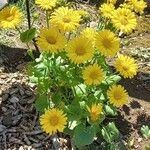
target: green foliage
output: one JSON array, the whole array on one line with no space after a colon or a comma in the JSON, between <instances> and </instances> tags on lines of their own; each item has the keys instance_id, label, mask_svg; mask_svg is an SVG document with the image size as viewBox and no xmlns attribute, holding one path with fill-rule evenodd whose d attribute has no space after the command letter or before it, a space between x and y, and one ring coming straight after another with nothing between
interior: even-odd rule
<instances>
[{"instance_id":1,"label":"green foliage","mask_svg":"<svg viewBox=\"0 0 150 150\"><path fill-rule=\"evenodd\" d=\"M20 36L20 38L23 43L27 43L31 41L35 36L36 32L36 28L30 28L32 29L26 30L26 31L21 33Z\"/></svg>"},{"instance_id":2,"label":"green foliage","mask_svg":"<svg viewBox=\"0 0 150 150\"><path fill-rule=\"evenodd\" d=\"M149 126L146 126L144 124L141 128L141 132L144 138L145 137L147 139L149 139L150 137L150 130Z\"/></svg>"}]
</instances>

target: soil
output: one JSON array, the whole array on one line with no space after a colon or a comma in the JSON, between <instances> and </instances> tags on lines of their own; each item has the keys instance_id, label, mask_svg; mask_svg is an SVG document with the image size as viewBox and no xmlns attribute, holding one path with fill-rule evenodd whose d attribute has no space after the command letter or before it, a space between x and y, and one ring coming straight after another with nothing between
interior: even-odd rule
<instances>
[{"instance_id":1,"label":"soil","mask_svg":"<svg viewBox=\"0 0 150 150\"><path fill-rule=\"evenodd\" d=\"M13 150L17 149L21 150L25 149L29 150L34 149L41 150L48 149L56 149L59 147L67 147L67 142L66 137L62 136L58 140L57 135L53 136L49 136L43 133L40 128L38 120L38 114L34 108L33 103L36 97L34 96L35 85L30 83L25 71L25 67L30 61L25 49L16 47L13 48L8 46L0 45L0 111L0 150ZM119 110L119 114L117 118L109 118L109 121L114 121L116 125L120 131L125 144L129 149L138 150L144 150L145 147L149 145L150 150L150 140L142 137L140 130L143 125L150 125L150 74L149 63L150 57L148 58L143 57L143 54L146 54L148 48L150 48L150 26L148 26L150 20L148 16L140 18L139 23L140 25L134 33L126 37L122 38L122 48L121 52L127 54L133 55L137 60L139 64L139 71L136 77L132 79L128 80L123 79L120 83L126 88L130 96L129 100L129 104L125 106ZM142 48L143 52L140 56L134 53L137 48Z\"/></svg>"}]
</instances>

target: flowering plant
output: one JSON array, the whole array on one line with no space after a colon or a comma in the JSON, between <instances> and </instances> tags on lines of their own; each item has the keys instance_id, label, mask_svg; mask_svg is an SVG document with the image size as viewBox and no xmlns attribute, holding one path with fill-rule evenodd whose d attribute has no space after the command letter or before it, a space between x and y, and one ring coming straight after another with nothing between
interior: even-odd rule
<instances>
[{"instance_id":1,"label":"flowering plant","mask_svg":"<svg viewBox=\"0 0 150 150\"><path fill-rule=\"evenodd\" d=\"M9 28L14 28L18 30L20 34L21 41L29 44L33 39L36 46L40 48L40 57L35 59L27 68L31 81L37 85L37 96L35 102L35 107L40 113L40 120L41 128L49 135L63 132L70 135L73 141L78 148L91 144L95 138L99 135L108 143L107 147L112 150L115 146L113 143L119 139L119 132L114 123L110 123L106 125L103 123L107 116L117 116L117 108L122 106L128 103L128 94L124 87L118 84L121 78L133 78L137 72L137 64L133 58L119 54L120 44L120 40L118 37L118 31L129 33L136 27L136 20L133 6L136 7L135 11L143 12L141 11L143 10L135 5L136 1L132 1L122 4L119 8L115 9L115 1L109 1L100 7L100 18L96 28L84 27L86 28L81 28L80 23L87 13L84 11L80 11L67 7L54 8L57 6L57 0L35 0L35 2L42 10L46 12L46 16L47 26L40 29L40 30L33 28L30 24L29 29L23 32L16 26L21 22L23 14L16 6L11 6L3 9L0 13L0 28L8 29ZM115 57L114 66L117 72L114 72L108 64L106 59L111 57ZM34 60L34 57L31 50L28 51ZM146 7L143 4L143 9ZM109 10L112 10L110 15Z\"/></svg>"}]
</instances>

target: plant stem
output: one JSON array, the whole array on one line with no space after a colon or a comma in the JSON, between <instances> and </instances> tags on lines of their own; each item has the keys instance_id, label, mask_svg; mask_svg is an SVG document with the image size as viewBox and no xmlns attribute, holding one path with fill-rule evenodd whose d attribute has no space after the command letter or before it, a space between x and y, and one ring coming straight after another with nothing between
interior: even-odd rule
<instances>
[{"instance_id":1,"label":"plant stem","mask_svg":"<svg viewBox=\"0 0 150 150\"><path fill-rule=\"evenodd\" d=\"M49 12L50 11L46 10L46 16L47 28L49 28Z\"/></svg>"},{"instance_id":2,"label":"plant stem","mask_svg":"<svg viewBox=\"0 0 150 150\"><path fill-rule=\"evenodd\" d=\"M31 22L30 11L29 0L26 0L26 10L27 14L28 26L29 30L31 27ZM36 43L36 40L35 39L31 40L33 41L33 44L37 52L37 55L40 55L40 52L38 47Z\"/></svg>"},{"instance_id":3,"label":"plant stem","mask_svg":"<svg viewBox=\"0 0 150 150\"><path fill-rule=\"evenodd\" d=\"M26 0L26 8L27 14L28 26L29 30L31 28L31 24L30 11L29 0Z\"/></svg>"}]
</instances>

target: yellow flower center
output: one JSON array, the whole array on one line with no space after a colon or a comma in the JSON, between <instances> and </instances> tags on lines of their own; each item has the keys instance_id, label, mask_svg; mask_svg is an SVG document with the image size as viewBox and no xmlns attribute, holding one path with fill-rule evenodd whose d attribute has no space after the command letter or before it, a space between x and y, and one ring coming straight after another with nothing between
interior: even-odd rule
<instances>
[{"instance_id":1,"label":"yellow flower center","mask_svg":"<svg viewBox=\"0 0 150 150\"><path fill-rule=\"evenodd\" d=\"M128 71L130 69L126 66L122 66L122 67L124 71Z\"/></svg>"},{"instance_id":2,"label":"yellow flower center","mask_svg":"<svg viewBox=\"0 0 150 150\"><path fill-rule=\"evenodd\" d=\"M95 79L96 79L98 75L97 72L94 71L90 73L90 78L94 80Z\"/></svg>"},{"instance_id":3,"label":"yellow flower center","mask_svg":"<svg viewBox=\"0 0 150 150\"><path fill-rule=\"evenodd\" d=\"M7 21L11 21L15 18L14 17L12 14L10 17L10 15L6 18Z\"/></svg>"},{"instance_id":4,"label":"yellow flower center","mask_svg":"<svg viewBox=\"0 0 150 150\"><path fill-rule=\"evenodd\" d=\"M56 38L51 36L47 36L49 37L46 37L47 42L50 44L56 44Z\"/></svg>"},{"instance_id":5,"label":"yellow flower center","mask_svg":"<svg viewBox=\"0 0 150 150\"><path fill-rule=\"evenodd\" d=\"M103 39L103 41L102 42L104 47L108 49L112 47L111 41L108 39Z\"/></svg>"},{"instance_id":6,"label":"yellow flower center","mask_svg":"<svg viewBox=\"0 0 150 150\"><path fill-rule=\"evenodd\" d=\"M116 92L114 92L114 97L117 101L118 100L122 99L122 93Z\"/></svg>"},{"instance_id":7,"label":"yellow flower center","mask_svg":"<svg viewBox=\"0 0 150 150\"><path fill-rule=\"evenodd\" d=\"M63 17L63 22L68 23L72 22L71 21L71 20L68 16L64 16L66 17Z\"/></svg>"},{"instance_id":8,"label":"yellow flower center","mask_svg":"<svg viewBox=\"0 0 150 150\"><path fill-rule=\"evenodd\" d=\"M54 126L58 125L59 121L59 120L58 116L51 116L50 119L50 125Z\"/></svg>"},{"instance_id":9,"label":"yellow flower center","mask_svg":"<svg viewBox=\"0 0 150 150\"><path fill-rule=\"evenodd\" d=\"M128 23L128 21L126 17L122 17L121 20L121 24L123 25L127 25Z\"/></svg>"},{"instance_id":10,"label":"yellow flower center","mask_svg":"<svg viewBox=\"0 0 150 150\"><path fill-rule=\"evenodd\" d=\"M79 56L83 56L85 53L86 52L84 48L79 48L81 47L77 48L76 47L75 53Z\"/></svg>"}]
</instances>

